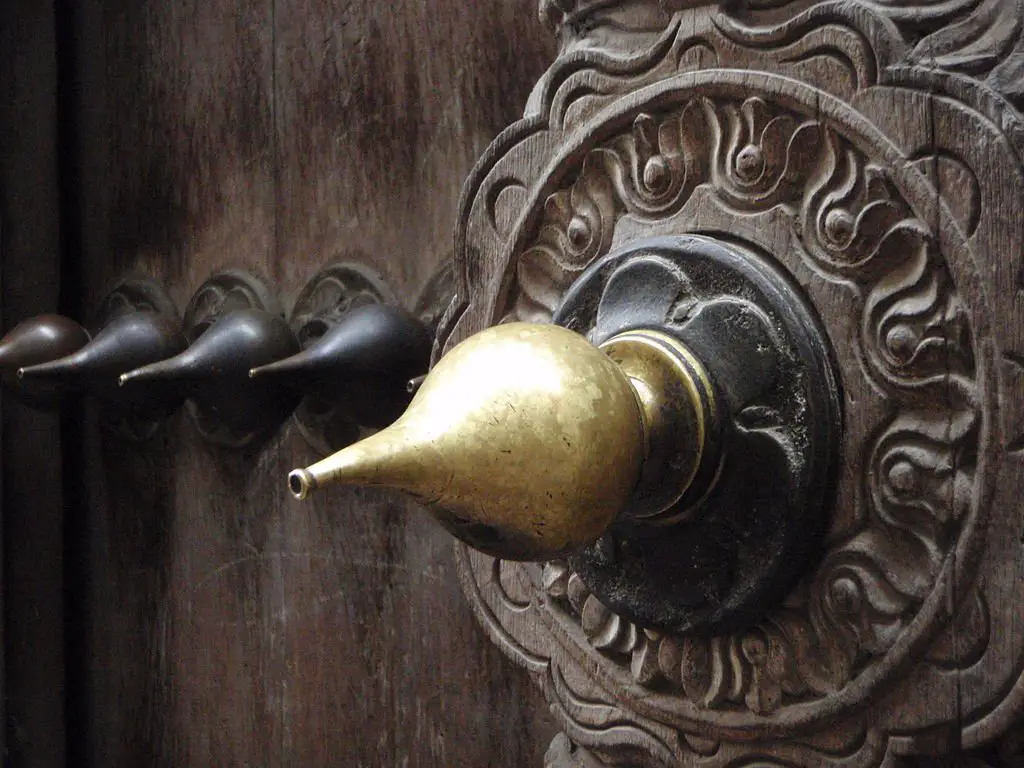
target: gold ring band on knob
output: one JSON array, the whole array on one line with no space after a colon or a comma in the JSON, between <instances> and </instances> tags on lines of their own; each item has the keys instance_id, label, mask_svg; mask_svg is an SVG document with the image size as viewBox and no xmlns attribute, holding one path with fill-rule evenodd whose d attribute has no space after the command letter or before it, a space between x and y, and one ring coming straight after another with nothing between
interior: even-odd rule
<instances>
[{"instance_id":1,"label":"gold ring band on knob","mask_svg":"<svg viewBox=\"0 0 1024 768\"><path fill-rule=\"evenodd\" d=\"M645 456L640 479L623 514L636 519L678 519L686 514L707 491L719 465L717 404L711 380L704 366L682 342L667 333L649 329L636 329L617 334L598 347L611 358L629 378L638 399L645 426Z\"/></svg>"}]
</instances>

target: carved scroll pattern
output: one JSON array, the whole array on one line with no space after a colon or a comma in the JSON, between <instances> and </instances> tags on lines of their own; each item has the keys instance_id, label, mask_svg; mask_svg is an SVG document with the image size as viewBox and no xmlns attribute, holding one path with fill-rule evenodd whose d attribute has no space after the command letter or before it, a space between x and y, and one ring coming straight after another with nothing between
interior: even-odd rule
<instances>
[{"instance_id":1,"label":"carved scroll pattern","mask_svg":"<svg viewBox=\"0 0 1024 768\"><path fill-rule=\"evenodd\" d=\"M937 67L934 61L911 58L912 46L925 44L920 34L939 30L952 15L964 21L964 27L1018 28L1019 20L1005 18L1005 9L989 20L975 0L878 0L862 3L837 0L809 3L798 0L751 0L750 12L741 18L697 0L662 0L657 6L670 15L659 29L619 47L607 36L559 57L534 91L524 119L499 142L503 149L485 156L466 181L466 195L457 230L456 254L486 254L503 250L533 180L513 174L488 181L496 166L530 165L537 139L555 141L624 95L684 72L725 68L776 73L805 83L849 102L873 86L902 87L952 94L959 101L969 97L972 108L1000 127L1024 157L1024 125L1018 113L977 89L963 89L935 76L955 71ZM586 18L591 11L610 12L622 4L593 0L541 0L542 19ZM468 285L460 285L459 295L439 324L440 337L447 338L458 325L469 299ZM1010 49L999 51L987 60L992 67L1024 60ZM571 235L578 239L593 236L578 221ZM978 71L963 82L977 82ZM1013 94L1003 89L998 91L1011 99ZM573 268L570 262L555 269ZM473 212L479 202L481 217ZM657 177L656 164L649 171Z\"/></svg>"},{"instance_id":2,"label":"carved scroll pattern","mask_svg":"<svg viewBox=\"0 0 1024 768\"><path fill-rule=\"evenodd\" d=\"M495 561L457 547L457 562L470 603L493 641L536 677L570 741L609 766L868 765L913 763L893 734L949 723L956 714L937 712L902 687L910 667L887 667L914 640L914 673L939 686L951 678L985 679L964 736L976 745L1007 728L1004 708L986 716L1019 674L1020 663L998 667L1012 650L993 640L1006 633L995 561L959 560L954 618L937 597L950 590L952 552L978 553L1020 536L1017 514L991 502L1011 482L1003 470L1002 429L1010 456L1021 455L1021 327L1012 289L1024 283L1017 259L986 260L987 253L1020 253L1021 229L1014 217L992 216L993 200L1018 201L1024 130L1019 108L1021 1L953 0L748 0L741 15L719 6L670 0L657 5L675 16L661 28L639 36L594 35L584 47L567 48L540 82L523 121L504 135L469 178L457 238L461 299L451 305L439 331L443 348L502 318L547 319L567 284L593 259L642 232L679 233L711 199L713 230L735 234L782 221L798 247L801 281L818 280L850 299L821 313L856 315L857 327L837 340L863 375L861 394L878 395L874 431L855 442L861 471L834 523L828 556L773 615L754 631L696 642L646 632L606 610L560 562L541 567ZM614 118L618 135L579 148L580 127L605 127ZM880 710L888 701L922 712L912 724ZM581 2L551 0L567 20L579 21ZM663 86L708 98L657 101ZM938 131L923 134L925 103L934 108ZM875 704L825 722L854 699ZM643 106L634 124L620 122L626 103ZM557 188L548 196L549 170L558 166ZM1004 368L992 372L993 342ZM1022 701L1023 676L1009 698ZM990 318L1015 318L995 331ZM997 393L1012 393L993 411Z\"/></svg>"},{"instance_id":3,"label":"carved scroll pattern","mask_svg":"<svg viewBox=\"0 0 1024 768\"><path fill-rule=\"evenodd\" d=\"M520 256L510 318L547 323L565 290L586 266L609 251L620 217L657 222L680 212L698 186L710 188L722 206L738 216L782 208L787 214L812 270L857 294L861 308L859 352L864 373L891 404L891 417L876 428L863 483L864 504L848 530L839 531L816 573L759 626L721 638L681 638L643 631L605 608L563 563L548 563L541 583L559 611L579 622L591 644L629 670L636 683L679 691L700 708L742 708L761 715L839 691L891 648L932 589L969 510L979 423L971 336L966 316L929 227L912 213L881 166L872 163L827 123L776 108L758 98L736 101L695 98L673 114L639 114L629 131L588 152L574 181L548 197L534 243ZM948 403L943 412L925 406L938 401Z\"/></svg>"},{"instance_id":4,"label":"carved scroll pattern","mask_svg":"<svg viewBox=\"0 0 1024 768\"><path fill-rule=\"evenodd\" d=\"M905 58L908 62L963 74L984 82L1020 107L1024 98L1024 0L861 0L859 6L891 21L901 33L906 45ZM758 11L782 9L788 7L799 8L799 4L788 0L751 0L750 5L756 20ZM820 11L796 13L785 25L792 27L811 22Z\"/></svg>"}]
</instances>

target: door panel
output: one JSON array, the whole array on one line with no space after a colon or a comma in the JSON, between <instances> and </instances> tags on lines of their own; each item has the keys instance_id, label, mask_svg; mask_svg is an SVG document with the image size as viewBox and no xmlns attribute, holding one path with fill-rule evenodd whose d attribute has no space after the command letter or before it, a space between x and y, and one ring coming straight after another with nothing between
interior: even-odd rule
<instances>
[{"instance_id":1,"label":"door panel","mask_svg":"<svg viewBox=\"0 0 1024 768\"><path fill-rule=\"evenodd\" d=\"M539 692L485 640L460 595L448 537L398 494L338 492L300 509L286 492L286 470L318 457L290 422L265 443L235 450L206 444L183 411L141 446L92 419L81 451L87 495L79 502L82 565L72 599L83 603L81 695L85 697L73 747L74 765L538 765L554 730ZM76 13L83 104L79 118L82 172L83 307L96 308L111 279L138 272L163 284L181 309L204 280L221 268L241 268L263 279L286 309L313 274L339 259L371 267L408 308L450 255L451 229L461 182L488 141L517 116L554 49L525 4L279 2L85 2Z\"/></svg>"},{"instance_id":2,"label":"door panel","mask_svg":"<svg viewBox=\"0 0 1024 768\"><path fill-rule=\"evenodd\" d=\"M549 0L346 2L339 0L67 0L0 9L0 295L4 325L56 307L98 329L110 286L129 275L154 280L183 312L213 274L248 274L286 317L323 268L344 261L366 271L438 333L438 352L500 321L563 322L594 339L626 327L660 328L683 347L686 371L709 371L699 406L714 434L691 509L656 511L657 536L620 511L595 548L539 565L497 558L459 546L416 503L385 490L323 488L300 506L285 488L286 473L325 455L297 418L244 446L215 444L185 408L149 431L87 403L56 415L32 413L4 397L2 430L5 762L18 766L358 765L362 766L919 765L1009 765L1020 759L1019 504L1022 408L1018 270L1024 224L1011 214L1024 189L1020 70L1024 23L1012 2L844 1ZM474 528L470 506L444 520L469 542L505 556L503 528ZM729 614L730 589L759 568L757 546L779 555L742 612ZM819 343L791 369L763 362L798 337ZM787 444L784 433L809 401L817 438ZM750 448L763 438L793 449L785 466ZM727 333L732 311L770 319ZM688 623L721 598L725 619ZM540 513L530 518L538 541L551 531ZM727 417L712 402L724 391L731 398ZM798 471L824 467L805 487ZM758 529L738 512L756 508Z\"/></svg>"}]
</instances>

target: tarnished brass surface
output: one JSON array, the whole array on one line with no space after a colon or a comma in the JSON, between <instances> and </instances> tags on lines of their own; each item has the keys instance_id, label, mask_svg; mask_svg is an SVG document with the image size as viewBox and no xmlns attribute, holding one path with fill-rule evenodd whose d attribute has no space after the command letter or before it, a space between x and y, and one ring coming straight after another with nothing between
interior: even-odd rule
<instances>
[{"instance_id":1,"label":"tarnished brass surface","mask_svg":"<svg viewBox=\"0 0 1024 768\"><path fill-rule=\"evenodd\" d=\"M598 539L629 504L642 475L648 450L646 419L660 436L666 424L673 425L671 439L687 446L688 462L673 479L672 500L686 487L700 461L705 425L704 416L684 416L681 420L661 411L666 407L692 411L699 402L686 368L652 360L676 342L655 332L631 331L610 348L629 374L584 337L557 326L516 323L490 328L470 338L448 353L428 375L405 414L390 427L307 468L289 474L290 489L299 499L323 485L338 484L393 487L409 492L428 505L443 525L470 545L506 559L547 560L576 550ZM682 423L693 425L685 435L677 430ZM649 383L640 378L646 369L652 375Z\"/></svg>"},{"instance_id":2,"label":"tarnished brass surface","mask_svg":"<svg viewBox=\"0 0 1024 768\"><path fill-rule=\"evenodd\" d=\"M625 511L633 518L675 520L686 514L708 489L708 481L714 477L719 457L717 453L718 414L713 386L703 365L684 344L668 334L650 329L638 329L617 334L598 348L609 356L629 378L641 405L647 434L647 451L640 480Z\"/></svg>"}]
</instances>

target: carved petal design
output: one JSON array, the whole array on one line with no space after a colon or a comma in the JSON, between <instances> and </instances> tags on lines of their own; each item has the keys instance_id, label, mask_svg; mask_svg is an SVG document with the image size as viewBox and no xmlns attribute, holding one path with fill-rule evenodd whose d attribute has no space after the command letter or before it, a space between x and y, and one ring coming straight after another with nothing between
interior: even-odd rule
<instances>
[{"instance_id":1,"label":"carved petal design","mask_svg":"<svg viewBox=\"0 0 1024 768\"><path fill-rule=\"evenodd\" d=\"M733 35L748 42L783 39L793 35L794 29L819 27L822 16L868 11L893 23L902 34L901 58L919 65L967 74L982 81L1020 106L1024 89L1024 0L863 0L855 4L822 2L807 10L802 9L804 4L790 0L750 0L750 5L755 11L755 20L752 26L740 25L730 20L723 26L734 29ZM790 14L779 21L778 12L790 10ZM775 11L760 18L756 11Z\"/></svg>"},{"instance_id":2,"label":"carved petal design","mask_svg":"<svg viewBox=\"0 0 1024 768\"><path fill-rule=\"evenodd\" d=\"M639 237L690 232L730 237L776 257L821 307L827 329L841 356L851 418L846 453L861 472L844 475L828 547L817 567L758 626L713 637L675 637L630 626L598 602L565 564L509 565L533 583L534 599L513 616L491 597L487 559L460 551L460 567L472 604L496 642L536 674L569 738L609 765L757 765L766 753L787 766L870 766L899 761L917 729L944 729L957 715L938 700L907 717L898 683L909 669L939 690L962 674L994 680L962 724L976 745L1006 723L1005 714L985 715L1013 685L1021 667L990 583L973 575L993 571L978 554L1014 527L1007 553L1019 538L1019 514L992 504L995 493L1008 493L1003 456L1024 454L1016 404L997 412L993 393L1017 392L1021 341L1019 313L1009 310L1015 272L1001 255L1024 253L1019 227L991 216L992 196L1022 189L1011 149L1024 124L992 88L1013 99L1012 83L998 81L1020 63L1017 0L867 0L857 3L750 0L745 14L707 7L676 16L661 34L643 33L637 45L576 50L561 57L535 92L528 119L504 139L505 155L491 154L471 180L457 254L465 263L467 311L449 313L450 344L500 318L546 321L577 274L602 255ZM499 232L474 210L474 183L486 189L488 175L514 179L526 192L512 230ZM931 138L885 114L891 107L942 114ZM944 26L967 34L942 42L947 59L923 58L924 44ZM981 39L1005 41L995 58L970 60ZM770 428L771 413L750 413L751 422ZM685 285L671 311L685 312ZM1013 319L995 329L990 314ZM912 735L899 745L888 733Z\"/></svg>"}]
</instances>

